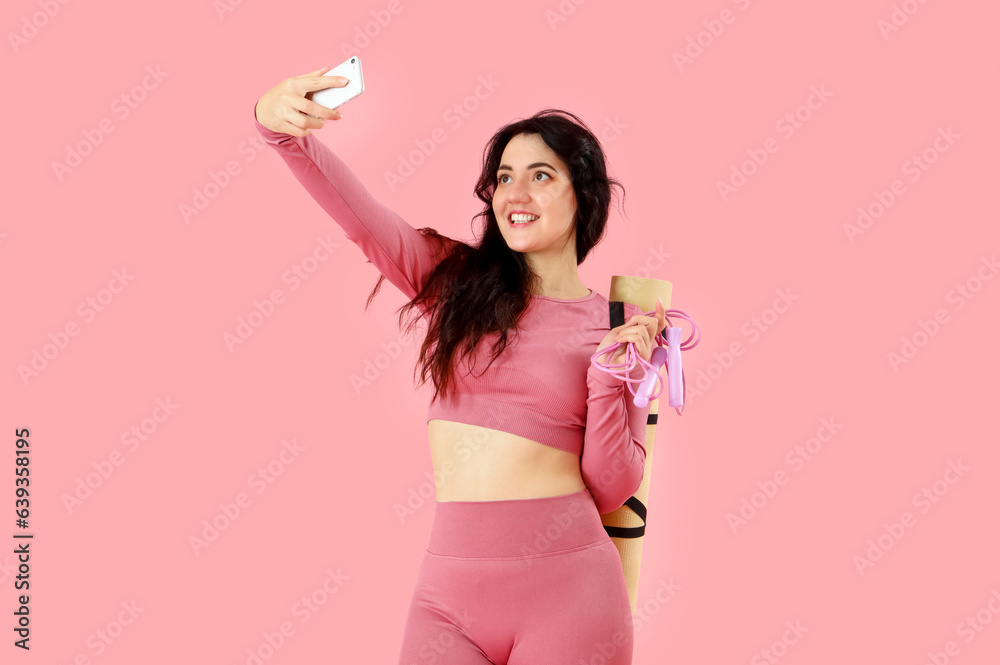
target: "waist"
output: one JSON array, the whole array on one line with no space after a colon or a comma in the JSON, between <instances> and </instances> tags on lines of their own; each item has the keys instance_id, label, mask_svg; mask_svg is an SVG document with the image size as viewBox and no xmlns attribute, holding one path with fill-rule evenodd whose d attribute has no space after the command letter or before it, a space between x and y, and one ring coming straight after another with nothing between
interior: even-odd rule
<instances>
[{"instance_id":1,"label":"waist","mask_svg":"<svg viewBox=\"0 0 1000 665\"><path fill-rule=\"evenodd\" d=\"M486 558L491 557L523 557L542 556L590 546L610 540L604 528L592 497L587 488L570 494L537 498L488 501L450 501L437 503L427 551L442 556Z\"/></svg>"},{"instance_id":2,"label":"waist","mask_svg":"<svg viewBox=\"0 0 1000 665\"><path fill-rule=\"evenodd\" d=\"M580 458L573 453L550 447L514 434L475 425L438 419L428 420L428 434L435 478L436 497L439 502L455 501L512 500L570 494L585 488L580 469Z\"/></svg>"}]
</instances>

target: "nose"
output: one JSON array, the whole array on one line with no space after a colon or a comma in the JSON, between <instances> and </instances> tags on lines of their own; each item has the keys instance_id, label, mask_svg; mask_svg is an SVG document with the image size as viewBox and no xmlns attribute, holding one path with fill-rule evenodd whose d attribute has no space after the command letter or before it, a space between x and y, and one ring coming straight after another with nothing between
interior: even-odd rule
<instances>
[{"instance_id":1,"label":"nose","mask_svg":"<svg viewBox=\"0 0 1000 665\"><path fill-rule=\"evenodd\" d=\"M509 185L507 193L508 195L508 200L512 202L520 202L527 201L529 198L526 184L520 179L516 179Z\"/></svg>"}]
</instances>

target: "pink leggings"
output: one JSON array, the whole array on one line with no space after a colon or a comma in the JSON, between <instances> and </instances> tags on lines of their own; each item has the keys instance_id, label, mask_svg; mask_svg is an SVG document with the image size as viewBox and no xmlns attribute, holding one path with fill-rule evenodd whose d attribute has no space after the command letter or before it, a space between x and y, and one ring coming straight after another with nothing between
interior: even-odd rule
<instances>
[{"instance_id":1,"label":"pink leggings","mask_svg":"<svg viewBox=\"0 0 1000 665\"><path fill-rule=\"evenodd\" d=\"M429 543L417 577L404 632L399 665L628 665L632 662L633 630L631 610L619 553L606 532L588 489L573 494L533 499L437 502Z\"/></svg>"}]
</instances>

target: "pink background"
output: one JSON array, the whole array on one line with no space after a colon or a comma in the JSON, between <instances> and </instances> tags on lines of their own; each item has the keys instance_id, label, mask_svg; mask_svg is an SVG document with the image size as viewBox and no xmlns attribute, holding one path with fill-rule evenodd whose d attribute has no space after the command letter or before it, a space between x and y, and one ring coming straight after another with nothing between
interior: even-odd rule
<instances>
[{"instance_id":1,"label":"pink background","mask_svg":"<svg viewBox=\"0 0 1000 665\"><path fill-rule=\"evenodd\" d=\"M697 318L705 338L685 359L690 400L682 418L662 407L640 589L634 663L996 663L1000 657L996 329L1000 284L989 261L997 255L998 5L984 2L601 2L337 2L292 4L266 0L165 3L14 1L4 4L4 214L0 223L3 328L1 513L0 596L3 663L246 663L252 649L272 663L396 663L409 598L434 511L428 499L402 522L393 508L429 486L426 411L431 389L414 390L415 340L399 335L394 310L406 300L388 281L367 313L363 305L379 274L296 182L273 151L254 147L253 102L282 79L343 61L342 44L364 61L367 91L320 133L379 198L414 224L470 241L474 183L484 143L499 126L549 106L571 109L604 137L612 171L627 187L626 216L614 209L608 238L580 269L584 284L607 296L611 274L640 274L674 282L673 305ZM31 429L31 652L14 648L13 431ZM231 352L223 337L277 288L284 300ZM384 177L438 128L447 138L393 190ZM327 238L340 246L296 287L281 278ZM243 492L247 498L237 517L196 553L190 541ZM852 239L844 228L880 198L893 203ZM717 186L755 154L761 163L724 199ZM49 344L50 360L26 381L19 371ZM86 155L67 174L53 167L81 144ZM744 524L730 525L745 498L758 506ZM88 477L97 488L68 508L66 501ZM181 214L205 189L212 197L197 215ZM368 363L381 365L369 386L354 388ZM341 578L332 596L321 590L329 570ZM324 602L305 615L299 602L314 593ZM270 465L281 474L260 485L257 469ZM301 449L279 462L284 440ZM102 312L88 311L87 298L103 298ZM122 434L146 426L143 442ZM165 419L156 400L177 405ZM903 364L904 336L916 345Z\"/></svg>"}]
</instances>

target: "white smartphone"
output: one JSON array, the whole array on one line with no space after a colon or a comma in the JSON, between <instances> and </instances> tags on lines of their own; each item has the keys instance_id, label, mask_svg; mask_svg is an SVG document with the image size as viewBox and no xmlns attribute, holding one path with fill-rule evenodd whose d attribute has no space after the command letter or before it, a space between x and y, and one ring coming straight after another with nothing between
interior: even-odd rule
<instances>
[{"instance_id":1,"label":"white smartphone","mask_svg":"<svg viewBox=\"0 0 1000 665\"><path fill-rule=\"evenodd\" d=\"M364 90L364 85L360 57L352 56L339 65L327 72L323 76L344 76L350 80L345 87L334 87L308 92L304 97L331 109L335 109L361 94Z\"/></svg>"}]
</instances>

